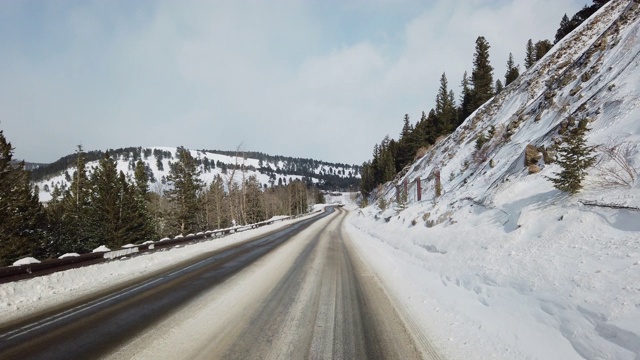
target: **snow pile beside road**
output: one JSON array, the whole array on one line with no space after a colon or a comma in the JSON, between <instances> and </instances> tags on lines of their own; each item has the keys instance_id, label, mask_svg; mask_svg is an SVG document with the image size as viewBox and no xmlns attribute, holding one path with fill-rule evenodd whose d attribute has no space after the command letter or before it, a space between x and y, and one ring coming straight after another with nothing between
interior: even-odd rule
<instances>
[{"instance_id":1,"label":"snow pile beside road","mask_svg":"<svg viewBox=\"0 0 640 360\"><path fill-rule=\"evenodd\" d=\"M18 266L32 264L36 263L40 263L40 261L32 257L27 257L18 260L13 263L12 266Z\"/></svg>"},{"instance_id":2,"label":"snow pile beside road","mask_svg":"<svg viewBox=\"0 0 640 360\"><path fill-rule=\"evenodd\" d=\"M94 249L93 249L92 253L103 252L107 252L112 251L104 245L100 245L100 246Z\"/></svg>"},{"instance_id":3,"label":"snow pile beside road","mask_svg":"<svg viewBox=\"0 0 640 360\"><path fill-rule=\"evenodd\" d=\"M381 277L398 297L433 335L434 343L454 358L487 358L492 354L498 358L576 359L581 357L611 359L635 359L640 352L640 231L639 214L623 210L591 208L574 204L551 205L560 194L542 191L547 183L539 182L541 195L528 199L514 228L504 224L507 215L468 202L456 210L451 224L427 228L422 220L413 226L411 221L426 213L420 206L411 207L397 215L392 211L380 216L371 207L351 218L351 236ZM501 193L504 203L523 201L518 192Z\"/></svg>"}]
</instances>

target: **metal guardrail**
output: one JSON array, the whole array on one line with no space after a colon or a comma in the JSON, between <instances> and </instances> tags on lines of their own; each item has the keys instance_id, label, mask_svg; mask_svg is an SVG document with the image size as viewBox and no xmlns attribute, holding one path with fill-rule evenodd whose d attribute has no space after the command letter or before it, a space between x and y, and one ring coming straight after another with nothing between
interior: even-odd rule
<instances>
[{"instance_id":1,"label":"metal guardrail","mask_svg":"<svg viewBox=\"0 0 640 360\"><path fill-rule=\"evenodd\" d=\"M273 220L268 220L253 224L222 229L212 230L188 236L182 236L171 239L157 241L152 243L136 245L132 247L105 252L101 252L82 254L78 256L68 257L60 259L50 259L37 263L14 266L0 267L0 284L25 279L46 275L56 272L113 260L128 255L155 251L183 244L199 242L203 240L218 238L234 233L241 232L257 228L277 222L306 216L314 213L310 213L285 217Z\"/></svg>"}]
</instances>

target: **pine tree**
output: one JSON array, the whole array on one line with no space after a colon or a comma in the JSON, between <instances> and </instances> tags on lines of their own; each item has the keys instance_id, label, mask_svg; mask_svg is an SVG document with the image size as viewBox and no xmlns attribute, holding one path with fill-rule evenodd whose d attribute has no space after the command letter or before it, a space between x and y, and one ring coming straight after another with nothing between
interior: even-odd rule
<instances>
[{"instance_id":1,"label":"pine tree","mask_svg":"<svg viewBox=\"0 0 640 360\"><path fill-rule=\"evenodd\" d=\"M42 207L39 202L37 193L30 184L29 174L24 168L24 162L13 163L13 149L10 143L5 138L2 130L0 130L0 266L8 265L20 258L26 256L32 256L39 252L42 246L43 231L45 218Z\"/></svg>"},{"instance_id":2,"label":"pine tree","mask_svg":"<svg viewBox=\"0 0 640 360\"><path fill-rule=\"evenodd\" d=\"M256 177L252 175L247 180L244 185L246 193L245 200L245 205L247 220L248 224L254 224L266 220L266 215L265 206L262 189L260 184Z\"/></svg>"},{"instance_id":3,"label":"pine tree","mask_svg":"<svg viewBox=\"0 0 640 360\"><path fill-rule=\"evenodd\" d=\"M117 232L113 235L112 246L121 246L125 244L139 244L152 238L154 234L154 228L151 216L148 210L147 201L137 185L130 182L121 170L118 175L117 185L118 191L118 200L117 205L119 212L117 226Z\"/></svg>"},{"instance_id":4,"label":"pine tree","mask_svg":"<svg viewBox=\"0 0 640 360\"><path fill-rule=\"evenodd\" d=\"M436 102L435 113L438 120L435 129L436 133L436 137L442 135L448 134L454 130L456 123L456 115L454 99L452 99L452 94L448 88L448 82L445 72L441 76L439 90L436 97Z\"/></svg>"},{"instance_id":5,"label":"pine tree","mask_svg":"<svg viewBox=\"0 0 640 360\"><path fill-rule=\"evenodd\" d=\"M489 51L490 45L482 35L476 39L476 48L474 56L474 67L472 73L471 81L473 85L471 108L474 111L491 98L494 94L493 68L490 64L489 57Z\"/></svg>"},{"instance_id":6,"label":"pine tree","mask_svg":"<svg viewBox=\"0 0 640 360\"><path fill-rule=\"evenodd\" d=\"M469 81L468 76L465 70L461 84L462 89L460 97L460 105L458 109L458 126L463 123L466 118L474 112L471 110L472 90Z\"/></svg>"},{"instance_id":7,"label":"pine tree","mask_svg":"<svg viewBox=\"0 0 640 360\"><path fill-rule=\"evenodd\" d=\"M314 189L314 200L316 204L325 204L326 202L325 196L324 196L323 192L318 189L318 188L314 186L313 191Z\"/></svg>"},{"instance_id":8,"label":"pine tree","mask_svg":"<svg viewBox=\"0 0 640 360\"><path fill-rule=\"evenodd\" d=\"M528 69L534 65L536 61L536 51L533 43L531 39L529 39L526 46L525 66L527 70Z\"/></svg>"},{"instance_id":9,"label":"pine tree","mask_svg":"<svg viewBox=\"0 0 640 360\"><path fill-rule=\"evenodd\" d=\"M496 94L498 94L503 91L504 87L500 79L498 79L497 81L496 79L495 90Z\"/></svg>"},{"instance_id":10,"label":"pine tree","mask_svg":"<svg viewBox=\"0 0 640 360\"><path fill-rule=\"evenodd\" d=\"M78 145L76 155L76 170L73 174L71 183L69 187L65 192L62 200L64 209L63 222L63 226L66 230L66 236L57 239L63 243L56 244L58 248L62 249L66 252L73 252L82 253L92 250L96 245L96 241L92 240L90 236L91 228L90 230L89 214L91 206L90 201L90 197L91 191L86 169L86 163L85 154L81 145Z\"/></svg>"},{"instance_id":11,"label":"pine tree","mask_svg":"<svg viewBox=\"0 0 640 360\"><path fill-rule=\"evenodd\" d=\"M67 231L65 229L63 220L65 211L62 200L63 193L59 186L56 184L51 192L51 199L45 208L46 218L46 229L47 245L45 250L47 253L47 257L57 257L64 254L64 244L67 243L66 238Z\"/></svg>"},{"instance_id":12,"label":"pine tree","mask_svg":"<svg viewBox=\"0 0 640 360\"><path fill-rule=\"evenodd\" d=\"M553 44L548 40L542 40L535 43L535 57L536 61L540 60L548 51L550 51L553 46Z\"/></svg>"},{"instance_id":13,"label":"pine tree","mask_svg":"<svg viewBox=\"0 0 640 360\"><path fill-rule=\"evenodd\" d=\"M198 231L197 212L198 214L198 194L202 186L195 160L191 155L189 150L182 147L177 148L177 155L178 161L171 164L170 174L167 179L171 188L165 192L165 193L172 207L173 215L173 224L176 230L182 234L192 232Z\"/></svg>"},{"instance_id":14,"label":"pine tree","mask_svg":"<svg viewBox=\"0 0 640 360\"><path fill-rule=\"evenodd\" d=\"M363 197L367 197L375 187L375 180L371 163L367 161L362 164L361 173L360 191Z\"/></svg>"},{"instance_id":15,"label":"pine tree","mask_svg":"<svg viewBox=\"0 0 640 360\"><path fill-rule=\"evenodd\" d=\"M227 198L224 189L224 182L221 176L219 174L214 177L206 193L205 200L206 201L205 205L207 217L207 226L208 228L212 227L218 229L229 226L228 212L226 209L226 204ZM280 186L282 185L280 181Z\"/></svg>"},{"instance_id":16,"label":"pine tree","mask_svg":"<svg viewBox=\"0 0 640 360\"><path fill-rule=\"evenodd\" d=\"M90 231L92 246L106 245L108 247L118 246L123 245L120 236L121 216L120 201L121 191L118 179L117 164L107 151L99 162L98 166L94 171L91 178L90 183L92 189L90 199L91 206L89 212Z\"/></svg>"},{"instance_id":17,"label":"pine tree","mask_svg":"<svg viewBox=\"0 0 640 360\"><path fill-rule=\"evenodd\" d=\"M387 135L381 145L385 151L383 161L388 161L391 157L393 160L393 174L402 170L402 168L412 161L417 149L418 145L417 139L415 137L414 129L410 121L409 115L405 114L402 131L400 134L400 138L397 144L397 151L393 151L390 148L390 141ZM384 169L381 173L386 173L387 168L383 168L389 164L385 162L382 169ZM380 183L388 181L388 175L383 175L384 180Z\"/></svg>"},{"instance_id":18,"label":"pine tree","mask_svg":"<svg viewBox=\"0 0 640 360\"><path fill-rule=\"evenodd\" d=\"M428 116L427 116L423 110L420 121L417 124L414 131L417 141L418 147L433 144L438 135L436 129L438 126L438 120L434 109L431 109Z\"/></svg>"},{"instance_id":19,"label":"pine tree","mask_svg":"<svg viewBox=\"0 0 640 360\"><path fill-rule=\"evenodd\" d=\"M509 56L507 63L507 70L505 76L505 81L504 85L505 87L512 83L514 81L519 77L519 70L517 65L516 67L513 57L512 53L510 53Z\"/></svg>"},{"instance_id":20,"label":"pine tree","mask_svg":"<svg viewBox=\"0 0 640 360\"><path fill-rule=\"evenodd\" d=\"M373 188L378 184L382 183L381 159L380 145L376 144L375 143L372 154L371 166L373 182Z\"/></svg>"},{"instance_id":21,"label":"pine tree","mask_svg":"<svg viewBox=\"0 0 640 360\"><path fill-rule=\"evenodd\" d=\"M396 173L397 166L396 163L396 157L399 151L397 144L394 140L390 139L389 136L385 136L381 144L380 149L379 169L381 177L379 184L384 183L393 179Z\"/></svg>"},{"instance_id":22,"label":"pine tree","mask_svg":"<svg viewBox=\"0 0 640 360\"><path fill-rule=\"evenodd\" d=\"M139 194L146 198L149 192L149 187L148 185L149 177L147 172L147 168L145 164L141 159L136 162L134 174L135 184L137 188Z\"/></svg>"},{"instance_id":23,"label":"pine tree","mask_svg":"<svg viewBox=\"0 0 640 360\"><path fill-rule=\"evenodd\" d=\"M410 122L409 114L405 114L403 122L403 126L402 130L400 134L400 140L404 139L408 139L410 137L412 130L413 132L413 127Z\"/></svg>"},{"instance_id":24,"label":"pine tree","mask_svg":"<svg viewBox=\"0 0 640 360\"><path fill-rule=\"evenodd\" d=\"M582 183L587 173L587 169L595 163L596 158L592 155L595 147L586 145L586 134L590 129L586 128L588 120L584 119L579 122L578 126L566 131L562 137L562 144L558 151L558 157L557 162L562 168L561 173L554 173L558 177L550 179L556 188L567 193L574 194L582 189Z\"/></svg>"},{"instance_id":25,"label":"pine tree","mask_svg":"<svg viewBox=\"0 0 640 360\"><path fill-rule=\"evenodd\" d=\"M146 165L140 160L137 161L134 175L135 185L130 187L130 191L133 192L133 203L132 205L134 210L132 215L135 220L133 222L137 230L132 232L131 237L131 243L139 243L148 240L157 234L155 232L156 224L154 224L153 217L150 210L150 196L148 183L149 179Z\"/></svg>"},{"instance_id":26,"label":"pine tree","mask_svg":"<svg viewBox=\"0 0 640 360\"><path fill-rule=\"evenodd\" d=\"M449 125L447 128L448 132L441 135L446 135L454 131L458 127L457 118L458 114L457 113L457 109L455 101L455 95L453 90L449 90L448 96L447 117L446 115L447 121Z\"/></svg>"},{"instance_id":27,"label":"pine tree","mask_svg":"<svg viewBox=\"0 0 640 360\"><path fill-rule=\"evenodd\" d=\"M556 33L555 39L555 43L557 43L561 40L574 29L577 25L574 24L569 18L566 13L565 13L561 20L559 28Z\"/></svg>"},{"instance_id":28,"label":"pine tree","mask_svg":"<svg viewBox=\"0 0 640 360\"><path fill-rule=\"evenodd\" d=\"M434 144L439 136L438 130L436 130L440 127L439 120L434 109L431 109L426 119L427 126L428 130L427 140L428 144Z\"/></svg>"},{"instance_id":29,"label":"pine tree","mask_svg":"<svg viewBox=\"0 0 640 360\"><path fill-rule=\"evenodd\" d=\"M429 124L427 122L427 117L424 111L423 111L420 119L417 123L414 129L414 135L416 140L419 147L424 146L428 144L427 139L428 134L429 130L428 128Z\"/></svg>"}]
</instances>

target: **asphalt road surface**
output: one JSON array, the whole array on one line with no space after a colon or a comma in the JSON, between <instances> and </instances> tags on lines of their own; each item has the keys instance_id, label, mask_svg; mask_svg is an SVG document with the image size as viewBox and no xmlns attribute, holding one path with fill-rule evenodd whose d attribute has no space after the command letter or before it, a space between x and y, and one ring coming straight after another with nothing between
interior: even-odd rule
<instances>
[{"instance_id":1,"label":"asphalt road surface","mask_svg":"<svg viewBox=\"0 0 640 360\"><path fill-rule=\"evenodd\" d=\"M0 359L88 359L93 358L134 359L439 359L438 355L401 307L397 306L376 277L360 259L342 228L347 212L341 208L309 220L304 220L279 231L204 255L180 266L136 282L124 285L108 294L97 294L93 299L81 299L63 308L54 309L35 318L0 329Z\"/></svg>"}]
</instances>

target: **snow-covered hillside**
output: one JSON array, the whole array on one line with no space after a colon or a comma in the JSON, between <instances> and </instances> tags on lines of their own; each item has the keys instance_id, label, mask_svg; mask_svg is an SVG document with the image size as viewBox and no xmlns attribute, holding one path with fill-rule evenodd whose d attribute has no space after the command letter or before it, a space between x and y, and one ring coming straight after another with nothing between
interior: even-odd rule
<instances>
[{"instance_id":1,"label":"snow-covered hillside","mask_svg":"<svg viewBox=\"0 0 640 360\"><path fill-rule=\"evenodd\" d=\"M212 151L198 150L189 150L194 159L199 163L200 177L206 185L210 184L216 175L230 176L234 166L242 166L245 170L245 177L255 176L261 184L268 186L280 185L305 178L304 173L315 183L324 183L329 178L352 179L352 183L356 183L360 177L359 167L350 165L334 164L307 159L299 159L265 156L267 158L282 158L282 160L269 161L245 156L231 156ZM149 148L131 148L131 151L116 150L117 162L117 169L132 177L137 159L144 161L151 175L150 186L151 191L162 192L166 187L166 180L170 170L170 164L177 161L177 147L151 147ZM51 199L51 192L56 185L61 188L68 186L76 167L70 167L62 171L59 171L35 182L39 189L40 200L45 202ZM89 171L98 166L98 159L87 163ZM314 163L309 169L301 169L300 162ZM241 181L242 173L239 169L235 175L236 181Z\"/></svg>"},{"instance_id":2,"label":"snow-covered hillside","mask_svg":"<svg viewBox=\"0 0 640 360\"><path fill-rule=\"evenodd\" d=\"M561 167L551 162L553 146L570 117L589 120L588 144L619 148L618 154L629 169L640 170L640 2L628 0L613 0L561 41L545 57L467 119L464 124L371 198L371 204L351 218L353 236L384 279L432 336L437 346L452 358L547 359L640 359L640 183L614 161L604 161L591 169L584 191L570 197L555 189L549 180ZM395 205L396 191L406 179L409 204L402 210ZM623 175L628 185L615 186L608 175ZM490 138L481 149L476 149L476 140L481 133ZM442 197L435 196L438 173L442 184ZM531 144L528 158L536 166L525 166L525 148ZM382 197L392 204L385 210L378 208ZM417 201L417 180L422 184L422 201Z\"/></svg>"}]
</instances>

